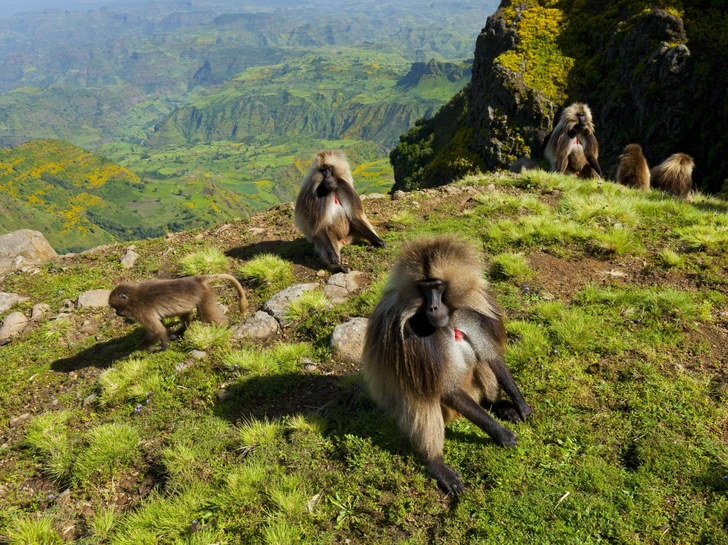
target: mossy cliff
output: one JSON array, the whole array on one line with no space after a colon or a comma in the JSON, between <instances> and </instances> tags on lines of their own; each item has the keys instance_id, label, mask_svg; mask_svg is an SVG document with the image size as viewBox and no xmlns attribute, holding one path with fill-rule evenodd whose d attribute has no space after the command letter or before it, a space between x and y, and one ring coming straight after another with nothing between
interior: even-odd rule
<instances>
[{"instance_id":1,"label":"mossy cliff","mask_svg":"<svg viewBox=\"0 0 728 545\"><path fill-rule=\"evenodd\" d=\"M524 2L502 1L499 8L487 21L476 42L471 84L430 120L421 122L403 136L391 155L396 181L395 188L411 189L446 184L464 173L507 168L519 156L541 157L545 141L563 107L574 101L586 101L593 111L600 144L600 161L607 174L613 173L620 150L629 142L641 143L651 166L679 151L691 154L697 163L693 178L702 191L720 191L728 174L728 111L724 110L728 91L728 6L716 0L601 1L591 0L531 0Z\"/></svg>"}]
</instances>

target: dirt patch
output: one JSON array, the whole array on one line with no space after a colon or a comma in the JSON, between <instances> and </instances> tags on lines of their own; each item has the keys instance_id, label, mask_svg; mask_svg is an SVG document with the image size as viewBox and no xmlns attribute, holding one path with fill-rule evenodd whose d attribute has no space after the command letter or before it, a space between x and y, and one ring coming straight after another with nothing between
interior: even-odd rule
<instances>
[{"instance_id":1,"label":"dirt patch","mask_svg":"<svg viewBox=\"0 0 728 545\"><path fill-rule=\"evenodd\" d=\"M591 258L574 259L570 260L560 258L544 253L536 253L529 258L529 265L537 273L531 283L532 287L545 291L564 301L568 300L588 283L593 283L603 285L615 285L630 284L635 275L627 267L621 266Z\"/></svg>"}]
</instances>

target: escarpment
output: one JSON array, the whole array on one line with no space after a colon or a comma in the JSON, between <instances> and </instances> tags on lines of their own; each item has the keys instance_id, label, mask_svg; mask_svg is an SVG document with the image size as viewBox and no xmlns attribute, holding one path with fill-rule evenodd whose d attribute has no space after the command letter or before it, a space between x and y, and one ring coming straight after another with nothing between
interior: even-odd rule
<instances>
[{"instance_id":1,"label":"escarpment","mask_svg":"<svg viewBox=\"0 0 728 545\"><path fill-rule=\"evenodd\" d=\"M680 12L664 1L561 3L558 8L545 1L514 2L503 0L498 10L489 17L476 42L471 83L429 120L421 121L404 135L391 155L396 181L394 189L412 189L446 184L464 174L508 168L520 156L540 160L554 121L565 106L577 101L589 103L593 111L605 176L614 177L619 153L627 143L640 142L650 165L659 163L672 153L683 152L695 157L694 183L703 191L718 192L728 175L726 154L728 113L722 109L728 94L728 73L724 68L728 59L728 7L706 9L699 1L685 1Z\"/></svg>"}]
</instances>

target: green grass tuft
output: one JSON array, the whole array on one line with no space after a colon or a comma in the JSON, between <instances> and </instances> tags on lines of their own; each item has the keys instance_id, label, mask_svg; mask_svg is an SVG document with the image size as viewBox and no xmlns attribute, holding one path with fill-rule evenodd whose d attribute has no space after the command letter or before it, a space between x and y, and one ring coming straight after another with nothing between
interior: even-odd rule
<instances>
[{"instance_id":1,"label":"green grass tuft","mask_svg":"<svg viewBox=\"0 0 728 545\"><path fill-rule=\"evenodd\" d=\"M28 431L24 440L25 444L35 450L41 457L43 461L43 468L47 475L56 482L65 482L70 476L74 457L73 446L67 424L74 415L69 411L58 411L44 414L35 418L28 426Z\"/></svg>"},{"instance_id":2,"label":"green grass tuft","mask_svg":"<svg viewBox=\"0 0 728 545\"><path fill-rule=\"evenodd\" d=\"M244 379L254 376L259 376L273 374L291 373L300 370L300 362L303 357L310 356L312 347L304 343L287 344L282 342L269 349L245 348L227 351L222 354L222 361L227 369L244 373Z\"/></svg>"},{"instance_id":3,"label":"green grass tuft","mask_svg":"<svg viewBox=\"0 0 728 545\"><path fill-rule=\"evenodd\" d=\"M223 252L216 248L210 247L188 255L184 257L180 260L180 269L183 274L188 275L206 275L224 273L228 267L228 259Z\"/></svg>"},{"instance_id":4,"label":"green grass tuft","mask_svg":"<svg viewBox=\"0 0 728 545\"><path fill-rule=\"evenodd\" d=\"M14 520L10 525L6 531L6 539L7 545L59 545L65 542L53 527L53 520L46 516L38 518L34 514Z\"/></svg>"},{"instance_id":5,"label":"green grass tuft","mask_svg":"<svg viewBox=\"0 0 728 545\"><path fill-rule=\"evenodd\" d=\"M285 318L289 320L296 321L304 318L312 314L323 312L332 306L331 301L325 294L322 289L304 291L300 296L291 303L285 314Z\"/></svg>"},{"instance_id":6,"label":"green grass tuft","mask_svg":"<svg viewBox=\"0 0 728 545\"><path fill-rule=\"evenodd\" d=\"M661 265L666 268L675 268L680 267L684 265L684 260L682 256L676 252L672 250L668 249L663 249L658 252L657 256Z\"/></svg>"},{"instance_id":7,"label":"green grass tuft","mask_svg":"<svg viewBox=\"0 0 728 545\"><path fill-rule=\"evenodd\" d=\"M291 285L295 280L292 263L272 254L262 254L256 256L238 269L241 276L255 285L264 287L266 291L272 293Z\"/></svg>"},{"instance_id":8,"label":"green grass tuft","mask_svg":"<svg viewBox=\"0 0 728 545\"><path fill-rule=\"evenodd\" d=\"M259 420L251 419L242 422L238 430L239 438L242 449L248 449L267 446L276 440L281 431L281 427L279 423L266 420Z\"/></svg>"},{"instance_id":9,"label":"green grass tuft","mask_svg":"<svg viewBox=\"0 0 728 545\"><path fill-rule=\"evenodd\" d=\"M74 477L79 485L97 484L101 482L108 482L122 469L132 465L139 460L141 454L139 447L140 439L138 431L133 427L127 424L110 423L100 425L90 431L87 436L88 445L80 452L73 469Z\"/></svg>"},{"instance_id":10,"label":"green grass tuft","mask_svg":"<svg viewBox=\"0 0 728 545\"><path fill-rule=\"evenodd\" d=\"M512 279L521 281L532 277L534 273L530 268L527 261L523 255L519 253L506 252L495 256L491 261L489 274L492 279L497 280L507 280Z\"/></svg>"},{"instance_id":11,"label":"green grass tuft","mask_svg":"<svg viewBox=\"0 0 728 545\"><path fill-rule=\"evenodd\" d=\"M140 402L146 399L149 393L157 392L161 388L163 381L160 375L154 370L151 357L142 357L140 358L132 358L119 362L112 368L105 371L99 376L98 381L101 390L100 401L102 405L116 405L127 402Z\"/></svg>"},{"instance_id":12,"label":"green grass tuft","mask_svg":"<svg viewBox=\"0 0 728 545\"><path fill-rule=\"evenodd\" d=\"M230 347L232 332L229 328L224 325L207 324L195 321L187 329L182 340L182 345L185 349L190 350L226 349Z\"/></svg>"}]
</instances>

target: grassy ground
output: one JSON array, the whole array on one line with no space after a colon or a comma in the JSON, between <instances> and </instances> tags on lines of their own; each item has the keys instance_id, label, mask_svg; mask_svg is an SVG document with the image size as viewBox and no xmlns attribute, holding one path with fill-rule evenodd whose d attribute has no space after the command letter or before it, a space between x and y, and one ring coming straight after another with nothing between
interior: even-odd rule
<instances>
[{"instance_id":1,"label":"grassy ground","mask_svg":"<svg viewBox=\"0 0 728 545\"><path fill-rule=\"evenodd\" d=\"M1 348L0 531L9 543L301 543L645 543L728 543L727 360L728 324L728 216L725 202L698 196L691 205L657 192L642 193L613 185L536 172L466 179L457 186L409 194L401 200L365 200L368 215L389 247L384 251L355 246L344 248L344 261L367 275L370 283L356 298L327 310L295 311L281 338L260 345L233 341L227 329L196 326L164 353L135 352L143 331L104 311L77 311L66 319L42 320L29 334ZM327 345L333 327L350 317L370 314L389 266L403 241L424 232L458 232L483 248L493 293L508 312L508 363L534 413L528 422L514 427L520 444L514 449L500 448L463 418L447 427L445 460L461 473L468 490L457 499L442 494L393 424L366 398L355 365L334 359ZM10 274L0 287L32 298L12 310L28 310L33 303L50 303L53 312L84 289L109 288L119 281L179 274L191 254L218 247L229 259L214 258L214 268L243 276L249 287L250 314L276 289L295 281L322 282L311 248L293 229L291 206L283 205L242 222L138 243L139 263L130 273L119 266L120 246L45 265L38 275ZM231 287L218 289L233 322L240 321ZM32 415L26 423L8 422L25 412ZM202 360L191 359L192 349L206 350Z\"/></svg>"}]
</instances>

